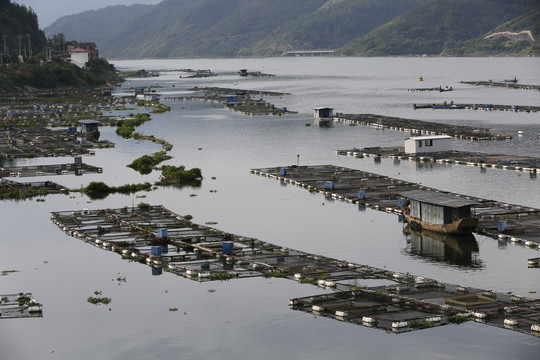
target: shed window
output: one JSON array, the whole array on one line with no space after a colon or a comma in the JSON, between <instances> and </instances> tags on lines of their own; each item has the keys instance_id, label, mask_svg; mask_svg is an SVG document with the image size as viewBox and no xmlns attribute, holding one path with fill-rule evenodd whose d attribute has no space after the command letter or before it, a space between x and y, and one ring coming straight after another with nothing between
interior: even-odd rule
<instances>
[{"instance_id":1,"label":"shed window","mask_svg":"<svg viewBox=\"0 0 540 360\"><path fill-rule=\"evenodd\" d=\"M433 140L431 139L426 139L424 143L425 146L433 146Z\"/></svg>"},{"instance_id":2,"label":"shed window","mask_svg":"<svg viewBox=\"0 0 540 360\"><path fill-rule=\"evenodd\" d=\"M418 147L422 147L422 141L420 140L416 143L418 143Z\"/></svg>"}]
</instances>

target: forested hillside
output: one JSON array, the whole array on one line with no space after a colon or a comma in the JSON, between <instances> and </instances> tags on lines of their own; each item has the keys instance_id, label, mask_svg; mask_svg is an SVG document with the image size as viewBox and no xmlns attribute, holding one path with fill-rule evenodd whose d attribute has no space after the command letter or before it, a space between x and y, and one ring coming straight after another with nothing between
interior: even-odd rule
<instances>
[{"instance_id":1,"label":"forested hillside","mask_svg":"<svg viewBox=\"0 0 540 360\"><path fill-rule=\"evenodd\" d=\"M113 29L106 25L100 25L103 19L94 19L103 12L97 10L94 15L88 12L63 18L46 29L47 33L62 32L69 38L78 39L79 29L87 29L86 35L80 35L85 40L98 42L102 55L109 57L135 58L144 57L197 57L274 56L288 50L323 49L335 49L385 23L405 11L410 9L428 0L273 0L164 0L159 4L149 7L140 15L134 16L126 11L110 12L109 22L116 24Z\"/></svg>"},{"instance_id":2,"label":"forested hillside","mask_svg":"<svg viewBox=\"0 0 540 360\"><path fill-rule=\"evenodd\" d=\"M22 54L26 56L31 52L35 54L43 51L46 41L45 35L43 31L39 29L37 16L31 8L13 3L9 0L0 0L0 34L5 35L6 51L4 51L4 44L3 37L0 43L1 49L0 53L5 53L14 56L19 55L19 45Z\"/></svg>"},{"instance_id":3,"label":"forested hillside","mask_svg":"<svg viewBox=\"0 0 540 360\"><path fill-rule=\"evenodd\" d=\"M118 5L114 6L110 6L97 10L86 11L73 16L65 16L57 20L53 24L46 28L46 33L47 37L51 37L56 34L63 33L70 39L76 39L80 42L93 41L97 38L103 38L123 25L128 21L139 16L149 10L152 6L136 4L131 6Z\"/></svg>"},{"instance_id":4,"label":"forested hillside","mask_svg":"<svg viewBox=\"0 0 540 360\"><path fill-rule=\"evenodd\" d=\"M471 53L475 51L467 48L467 41L480 38L500 25L530 12L538 6L538 0L431 0L405 13L379 28L342 48L339 54L346 55L367 55L371 56L417 54L454 54L458 55Z\"/></svg>"}]
</instances>

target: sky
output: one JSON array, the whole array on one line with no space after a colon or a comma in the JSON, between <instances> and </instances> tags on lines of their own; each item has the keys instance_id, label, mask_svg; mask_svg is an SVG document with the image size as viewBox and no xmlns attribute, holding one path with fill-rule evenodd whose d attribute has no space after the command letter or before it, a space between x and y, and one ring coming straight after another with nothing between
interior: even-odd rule
<instances>
[{"instance_id":1,"label":"sky","mask_svg":"<svg viewBox=\"0 0 540 360\"><path fill-rule=\"evenodd\" d=\"M157 4L163 0L12 0L12 2L32 8L38 17L39 27L42 29L50 25L56 20L61 17L78 13L89 10L96 10L107 6L116 5L150 4Z\"/></svg>"}]
</instances>

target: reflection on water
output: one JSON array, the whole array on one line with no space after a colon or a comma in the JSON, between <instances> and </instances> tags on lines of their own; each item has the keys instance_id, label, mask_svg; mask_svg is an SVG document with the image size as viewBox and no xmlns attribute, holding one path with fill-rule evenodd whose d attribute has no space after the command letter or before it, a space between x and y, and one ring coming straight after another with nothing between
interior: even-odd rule
<instances>
[{"instance_id":1,"label":"reflection on water","mask_svg":"<svg viewBox=\"0 0 540 360\"><path fill-rule=\"evenodd\" d=\"M479 258L479 249L478 244L473 234L458 235L442 234L423 230L420 232L412 231L409 224L403 231L406 235L407 243L406 252L412 255L418 255L436 262L442 262L463 267L477 268L480 269L484 268L483 262Z\"/></svg>"}]
</instances>

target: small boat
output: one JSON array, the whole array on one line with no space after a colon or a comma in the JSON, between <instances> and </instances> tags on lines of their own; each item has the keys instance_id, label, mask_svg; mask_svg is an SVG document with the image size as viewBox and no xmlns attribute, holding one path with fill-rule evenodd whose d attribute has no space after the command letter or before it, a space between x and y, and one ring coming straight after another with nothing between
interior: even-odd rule
<instances>
[{"instance_id":1,"label":"small boat","mask_svg":"<svg viewBox=\"0 0 540 360\"><path fill-rule=\"evenodd\" d=\"M424 81L423 77L421 76L419 76L418 81Z\"/></svg>"},{"instance_id":2,"label":"small boat","mask_svg":"<svg viewBox=\"0 0 540 360\"><path fill-rule=\"evenodd\" d=\"M433 104L431 107L434 109L464 109L462 108L464 107L453 104L447 105L449 104L443 104L441 105L437 104Z\"/></svg>"},{"instance_id":3,"label":"small boat","mask_svg":"<svg viewBox=\"0 0 540 360\"><path fill-rule=\"evenodd\" d=\"M463 218L447 224L436 224L421 220L417 218L413 217L409 214L404 214L407 222L411 225L411 229L418 231L422 229L427 230L432 232L448 234L469 234L474 231L478 224L478 218Z\"/></svg>"}]
</instances>

